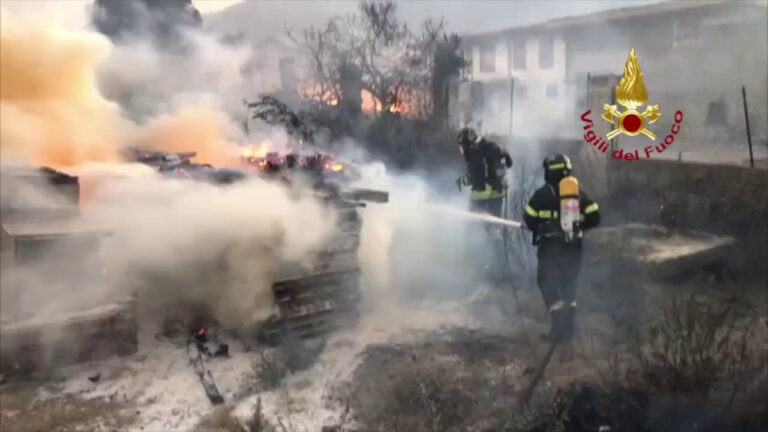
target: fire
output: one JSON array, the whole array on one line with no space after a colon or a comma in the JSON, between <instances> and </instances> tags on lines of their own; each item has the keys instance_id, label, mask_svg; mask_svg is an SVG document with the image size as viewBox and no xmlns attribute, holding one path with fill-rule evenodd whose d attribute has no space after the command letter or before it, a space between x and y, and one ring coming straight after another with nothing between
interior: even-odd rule
<instances>
[{"instance_id":1,"label":"fire","mask_svg":"<svg viewBox=\"0 0 768 432\"><path fill-rule=\"evenodd\" d=\"M304 89L304 95L308 98L324 104L328 106L338 106L339 100L336 94L330 90L326 90L324 94L320 94L319 86L309 86ZM376 113L382 111L382 104L370 91L363 89L361 92L361 110L366 113ZM392 113L409 114L411 111L409 104L401 101L400 103L388 107L387 110Z\"/></svg>"},{"instance_id":2,"label":"fire","mask_svg":"<svg viewBox=\"0 0 768 432\"><path fill-rule=\"evenodd\" d=\"M343 168L344 168L342 164L335 162L333 163L329 163L325 165L326 169L328 169L335 172L339 172L343 170Z\"/></svg>"},{"instance_id":3,"label":"fire","mask_svg":"<svg viewBox=\"0 0 768 432\"><path fill-rule=\"evenodd\" d=\"M270 145L271 143L268 141L263 141L259 146L255 148L247 147L242 150L242 156L246 158L262 158L266 156L269 151Z\"/></svg>"},{"instance_id":4,"label":"fire","mask_svg":"<svg viewBox=\"0 0 768 432\"><path fill-rule=\"evenodd\" d=\"M367 90L361 91L362 103L361 108L363 112L370 113L382 112L382 104L374 95ZM402 101L399 103L388 107L387 110L392 113L407 114L411 111L408 103Z\"/></svg>"}]
</instances>

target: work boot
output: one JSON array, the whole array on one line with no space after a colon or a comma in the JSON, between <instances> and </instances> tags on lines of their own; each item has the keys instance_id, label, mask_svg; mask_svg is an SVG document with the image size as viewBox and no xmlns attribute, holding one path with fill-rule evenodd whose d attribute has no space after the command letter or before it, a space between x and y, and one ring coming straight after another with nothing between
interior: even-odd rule
<instances>
[{"instance_id":1,"label":"work boot","mask_svg":"<svg viewBox=\"0 0 768 432\"><path fill-rule=\"evenodd\" d=\"M563 310L563 339L568 340L572 339L575 333L575 315L576 311L575 302L574 302Z\"/></svg>"},{"instance_id":2,"label":"work boot","mask_svg":"<svg viewBox=\"0 0 768 432\"><path fill-rule=\"evenodd\" d=\"M560 309L555 309L551 311L551 325L549 337L550 342L555 343L559 343L566 339L568 334L567 329L567 316L565 307Z\"/></svg>"}]
</instances>

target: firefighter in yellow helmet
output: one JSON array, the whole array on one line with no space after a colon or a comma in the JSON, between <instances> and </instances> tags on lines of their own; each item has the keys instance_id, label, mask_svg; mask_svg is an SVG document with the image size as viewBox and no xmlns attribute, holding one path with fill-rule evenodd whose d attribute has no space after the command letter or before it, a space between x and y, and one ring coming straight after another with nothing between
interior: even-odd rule
<instances>
[{"instance_id":1,"label":"firefighter in yellow helmet","mask_svg":"<svg viewBox=\"0 0 768 432\"><path fill-rule=\"evenodd\" d=\"M533 235L533 244L538 247L537 254L538 261L537 280L544 302L550 313L552 321L549 337L552 342L558 342L570 339L573 334L573 325L576 307L576 283L580 269L582 257L582 242L584 231L600 224L600 215L597 204L583 190L577 190L572 203L579 204L575 222L562 223L564 219L561 213L561 198L568 198L561 195L561 181L567 177L569 184L578 184L576 178L569 177L573 169L570 159L561 153L544 159L545 185L536 190L525 207L524 220ZM562 225L573 225L566 228Z\"/></svg>"}]
</instances>

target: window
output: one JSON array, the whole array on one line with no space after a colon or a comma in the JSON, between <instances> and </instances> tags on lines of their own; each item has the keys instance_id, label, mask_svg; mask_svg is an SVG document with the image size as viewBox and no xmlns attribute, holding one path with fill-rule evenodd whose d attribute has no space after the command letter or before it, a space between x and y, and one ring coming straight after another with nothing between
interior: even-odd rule
<instances>
[{"instance_id":1,"label":"window","mask_svg":"<svg viewBox=\"0 0 768 432\"><path fill-rule=\"evenodd\" d=\"M495 63L496 59L495 52L495 46L489 43L481 46L480 51L480 72L495 72Z\"/></svg>"},{"instance_id":2,"label":"window","mask_svg":"<svg viewBox=\"0 0 768 432\"><path fill-rule=\"evenodd\" d=\"M718 100L709 102L706 119L706 124L709 126L723 126L727 125L727 103L722 99Z\"/></svg>"},{"instance_id":3,"label":"window","mask_svg":"<svg viewBox=\"0 0 768 432\"><path fill-rule=\"evenodd\" d=\"M701 23L697 20L683 20L681 21L675 21L673 29L673 47L684 45L696 45L701 43Z\"/></svg>"},{"instance_id":4,"label":"window","mask_svg":"<svg viewBox=\"0 0 768 432\"><path fill-rule=\"evenodd\" d=\"M462 61L464 61L466 66L460 69L460 77L463 79L469 79L471 76L473 68L472 61L472 54L471 49L465 49L461 51Z\"/></svg>"},{"instance_id":5,"label":"window","mask_svg":"<svg viewBox=\"0 0 768 432\"><path fill-rule=\"evenodd\" d=\"M554 41L552 37L546 36L548 37L542 37L539 42L539 66L541 70L551 69L554 65Z\"/></svg>"},{"instance_id":6,"label":"window","mask_svg":"<svg viewBox=\"0 0 768 432\"><path fill-rule=\"evenodd\" d=\"M526 44L524 39L518 39L513 42L513 69L520 70L524 70L527 68L526 57Z\"/></svg>"},{"instance_id":7,"label":"window","mask_svg":"<svg viewBox=\"0 0 768 432\"><path fill-rule=\"evenodd\" d=\"M554 99L558 97L558 91L559 89L557 84L551 84L546 86L546 95L548 99Z\"/></svg>"},{"instance_id":8,"label":"window","mask_svg":"<svg viewBox=\"0 0 768 432\"><path fill-rule=\"evenodd\" d=\"M515 98L518 99L526 99L527 95L527 86L520 84L516 83L514 88L515 94Z\"/></svg>"}]
</instances>

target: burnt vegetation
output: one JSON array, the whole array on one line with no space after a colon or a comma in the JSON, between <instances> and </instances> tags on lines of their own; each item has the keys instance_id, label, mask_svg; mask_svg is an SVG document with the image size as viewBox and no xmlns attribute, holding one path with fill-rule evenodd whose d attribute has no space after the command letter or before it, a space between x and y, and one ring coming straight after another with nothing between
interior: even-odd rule
<instances>
[{"instance_id":1,"label":"burnt vegetation","mask_svg":"<svg viewBox=\"0 0 768 432\"><path fill-rule=\"evenodd\" d=\"M452 335L452 340L405 345L369 347L347 393L360 431L528 431L532 432L661 431L762 431L767 426L765 399L768 395L768 375L764 347L755 335L765 331L764 325L753 318L761 313L742 304L697 296L675 298L640 333L628 336L625 344L613 344L575 359L555 361L530 404L520 405L521 389L533 374L533 367L540 359L523 342L524 335L510 338L473 335ZM566 370L575 371L567 364L575 360L580 363L577 378Z\"/></svg>"},{"instance_id":2,"label":"burnt vegetation","mask_svg":"<svg viewBox=\"0 0 768 432\"><path fill-rule=\"evenodd\" d=\"M357 13L333 18L323 26L310 28L298 35L287 29L288 35L308 60L305 85L300 86L300 100L294 102L289 95L267 96L255 101L246 101L248 116L245 121L246 129L249 120L257 119L285 127L295 139L329 149L338 143L351 139L360 144L372 155L399 169L425 169L439 165L456 166L461 161L454 144L455 132L450 129L448 119L448 92L450 80L456 78L465 64L459 53L460 38L456 35L446 33L444 23L428 20L419 29L411 29L396 17L396 3L390 2L362 2Z\"/></svg>"}]
</instances>

